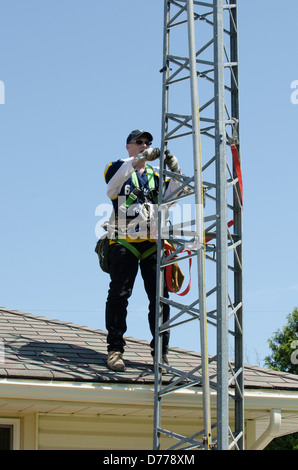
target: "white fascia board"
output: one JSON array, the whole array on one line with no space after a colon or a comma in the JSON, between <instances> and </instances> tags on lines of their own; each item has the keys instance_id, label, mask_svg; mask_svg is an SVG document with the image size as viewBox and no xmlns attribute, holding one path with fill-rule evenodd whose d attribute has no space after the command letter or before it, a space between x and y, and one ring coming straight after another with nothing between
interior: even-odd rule
<instances>
[{"instance_id":1,"label":"white fascia board","mask_svg":"<svg viewBox=\"0 0 298 470\"><path fill-rule=\"evenodd\" d=\"M123 403L134 404L137 406L153 406L154 400L154 385L105 383L36 380L0 378L0 400L6 399L25 400L38 400L56 402L70 402L85 403L90 406L102 403L108 403L112 404ZM260 389L256 390L245 390L244 402L246 411L251 410L279 408L283 410L297 410L298 391L263 390ZM199 406L202 399L202 392L201 388L192 387L178 390L174 393L169 394L164 399L165 406ZM216 393L211 393L211 407L216 406Z\"/></svg>"},{"instance_id":2,"label":"white fascia board","mask_svg":"<svg viewBox=\"0 0 298 470\"><path fill-rule=\"evenodd\" d=\"M89 406L101 404L134 404L137 406L154 406L154 384L136 384L102 383L42 380L14 379L0 379L0 399L29 400L38 400L65 403L81 403L88 404ZM180 389L164 397L164 404L171 407L184 406L188 407L199 406L202 401L202 388L190 388ZM216 404L216 394L212 394L211 399L212 403Z\"/></svg>"},{"instance_id":3,"label":"white fascia board","mask_svg":"<svg viewBox=\"0 0 298 470\"><path fill-rule=\"evenodd\" d=\"M267 390L245 390L245 398L244 396L245 409L246 411L250 409L270 409L279 408L285 411L293 411L297 412L298 391L284 390Z\"/></svg>"},{"instance_id":4,"label":"white fascia board","mask_svg":"<svg viewBox=\"0 0 298 470\"><path fill-rule=\"evenodd\" d=\"M62 402L76 402L92 404L104 403L133 402L137 404L153 404L153 387L136 386L127 384L113 384L82 382L37 380L17 379L0 379L0 399L35 400ZM144 393L133 393L138 391Z\"/></svg>"}]
</instances>

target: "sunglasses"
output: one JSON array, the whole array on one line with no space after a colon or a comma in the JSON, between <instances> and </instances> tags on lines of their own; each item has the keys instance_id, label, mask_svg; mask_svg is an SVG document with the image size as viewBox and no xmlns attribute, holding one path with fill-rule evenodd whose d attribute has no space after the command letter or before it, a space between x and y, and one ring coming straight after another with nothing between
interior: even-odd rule
<instances>
[{"instance_id":1,"label":"sunglasses","mask_svg":"<svg viewBox=\"0 0 298 470\"><path fill-rule=\"evenodd\" d=\"M134 141L129 142L132 143L134 143L138 145L140 145L144 144L148 146L149 146L153 143L147 140L138 139Z\"/></svg>"}]
</instances>

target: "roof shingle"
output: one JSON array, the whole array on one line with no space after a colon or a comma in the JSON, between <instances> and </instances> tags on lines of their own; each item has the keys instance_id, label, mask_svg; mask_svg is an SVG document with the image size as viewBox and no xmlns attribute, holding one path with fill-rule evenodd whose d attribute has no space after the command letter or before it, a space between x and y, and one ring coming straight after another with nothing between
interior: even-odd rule
<instances>
[{"instance_id":1,"label":"roof shingle","mask_svg":"<svg viewBox=\"0 0 298 470\"><path fill-rule=\"evenodd\" d=\"M146 383L151 385L154 381L154 371L152 365L149 342L132 338L126 337L125 360L126 368L125 372L117 373L109 369L106 364L106 332L88 327L60 321L17 311L0 308L0 340L4 345L4 357L0 362L0 377L71 381L92 382ZM249 365L245 367L245 387L263 389L298 390L298 376ZM200 354L172 347L169 352L169 359L171 367L179 369L183 360L183 370L191 371L200 364ZM162 375L164 383L172 381L175 376L171 373L167 373Z\"/></svg>"}]
</instances>

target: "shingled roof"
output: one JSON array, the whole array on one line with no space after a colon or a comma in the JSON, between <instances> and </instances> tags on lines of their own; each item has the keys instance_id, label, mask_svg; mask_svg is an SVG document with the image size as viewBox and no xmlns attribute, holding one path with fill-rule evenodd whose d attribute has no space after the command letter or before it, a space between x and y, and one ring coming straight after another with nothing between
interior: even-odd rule
<instances>
[{"instance_id":1,"label":"shingled roof","mask_svg":"<svg viewBox=\"0 0 298 470\"><path fill-rule=\"evenodd\" d=\"M141 383L153 384L154 380L154 374L149 344L147 341L126 337L125 363L126 367L125 372L119 373L110 370L106 364L106 332L88 327L60 321L4 308L0 308L0 340L4 346L4 357L0 362L0 378L37 379L60 381L96 382ZM245 369L245 389L254 389L298 390L298 376L253 366L247 365ZM171 347L169 354L170 365L175 369L191 370L199 364L200 357L198 353ZM174 379L173 373L167 373L163 375L163 382L169 382Z\"/></svg>"}]
</instances>

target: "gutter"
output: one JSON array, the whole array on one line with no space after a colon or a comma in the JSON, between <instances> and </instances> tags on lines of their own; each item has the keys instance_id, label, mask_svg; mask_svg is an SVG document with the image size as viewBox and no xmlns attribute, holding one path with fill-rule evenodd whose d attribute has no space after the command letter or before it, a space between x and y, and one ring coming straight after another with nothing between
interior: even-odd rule
<instances>
[{"instance_id":1,"label":"gutter","mask_svg":"<svg viewBox=\"0 0 298 470\"><path fill-rule=\"evenodd\" d=\"M131 384L104 382L89 382L28 379L6 378L0 378L0 400L11 399L47 400L56 401L73 402L106 403L117 403L124 400L126 395L129 402L133 402L137 405L146 403L151 406L153 405L154 388L154 384ZM284 390L245 390L245 411L256 410L280 410L293 412L297 413L297 409L298 391ZM187 406L194 406L197 408L201 403L202 390L199 387L195 389L178 390L174 393L167 396L166 403L170 406L177 407L182 403ZM211 397L212 405L216 406L216 394L211 393ZM134 391L134 398L130 397Z\"/></svg>"},{"instance_id":2,"label":"gutter","mask_svg":"<svg viewBox=\"0 0 298 470\"><path fill-rule=\"evenodd\" d=\"M279 433L281 425L281 410L275 408L270 411L270 420L268 428L262 434L249 449L250 450L263 450L273 439L279 435Z\"/></svg>"}]
</instances>

